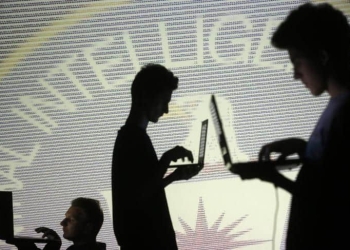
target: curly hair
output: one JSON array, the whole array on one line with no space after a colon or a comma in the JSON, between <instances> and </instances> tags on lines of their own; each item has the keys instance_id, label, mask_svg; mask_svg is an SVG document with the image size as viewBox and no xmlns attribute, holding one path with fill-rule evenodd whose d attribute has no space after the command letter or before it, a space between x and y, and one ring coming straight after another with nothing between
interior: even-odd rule
<instances>
[{"instance_id":1,"label":"curly hair","mask_svg":"<svg viewBox=\"0 0 350 250\"><path fill-rule=\"evenodd\" d=\"M280 49L296 49L302 52L307 56L311 58L317 56L319 52L324 51L328 54L329 58L328 71L332 76L341 81L348 81L349 79L350 39L350 27L346 16L341 11L336 9L328 3L316 4L307 3L300 6L296 9L290 12L286 19L282 22L274 33L271 40L272 45Z\"/></svg>"},{"instance_id":2,"label":"curly hair","mask_svg":"<svg viewBox=\"0 0 350 250\"><path fill-rule=\"evenodd\" d=\"M158 64L151 64L144 65L141 69L136 75L131 87L132 101L134 102L141 99L144 94L148 99L152 99L158 94L170 89L172 91L178 88L178 78L169 70L163 66Z\"/></svg>"}]
</instances>

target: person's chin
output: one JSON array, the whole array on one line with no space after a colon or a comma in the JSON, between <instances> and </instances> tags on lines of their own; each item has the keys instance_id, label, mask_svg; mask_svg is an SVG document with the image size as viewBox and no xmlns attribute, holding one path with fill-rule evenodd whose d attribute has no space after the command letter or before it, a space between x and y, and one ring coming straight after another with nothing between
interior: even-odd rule
<instances>
[{"instance_id":1,"label":"person's chin","mask_svg":"<svg viewBox=\"0 0 350 250\"><path fill-rule=\"evenodd\" d=\"M68 236L67 233L64 232L63 234L63 238L67 240L70 240L69 234Z\"/></svg>"},{"instance_id":2,"label":"person's chin","mask_svg":"<svg viewBox=\"0 0 350 250\"><path fill-rule=\"evenodd\" d=\"M160 117L154 117L151 121L151 122L156 123L159 121Z\"/></svg>"},{"instance_id":3,"label":"person's chin","mask_svg":"<svg viewBox=\"0 0 350 250\"><path fill-rule=\"evenodd\" d=\"M317 97L323 94L324 92L324 90L310 90L311 94L316 97Z\"/></svg>"}]
</instances>

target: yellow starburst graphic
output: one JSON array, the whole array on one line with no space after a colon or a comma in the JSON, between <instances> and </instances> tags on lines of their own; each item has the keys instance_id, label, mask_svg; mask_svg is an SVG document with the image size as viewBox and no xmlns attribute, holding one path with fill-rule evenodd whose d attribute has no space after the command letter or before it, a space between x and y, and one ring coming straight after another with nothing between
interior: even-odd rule
<instances>
[{"instance_id":1,"label":"yellow starburst graphic","mask_svg":"<svg viewBox=\"0 0 350 250\"><path fill-rule=\"evenodd\" d=\"M179 249L186 250L204 249L213 250L225 250L236 249L241 247L255 245L271 241L269 240L242 240L238 238L250 232L250 228L232 233L231 232L248 216L246 215L242 216L235 221L230 224L222 229L219 229L224 216L224 212L220 215L211 227L208 226L205 210L202 198L200 198L198 208L196 226L193 230L181 217L179 220L185 232L186 233L176 232L178 245Z\"/></svg>"}]
</instances>

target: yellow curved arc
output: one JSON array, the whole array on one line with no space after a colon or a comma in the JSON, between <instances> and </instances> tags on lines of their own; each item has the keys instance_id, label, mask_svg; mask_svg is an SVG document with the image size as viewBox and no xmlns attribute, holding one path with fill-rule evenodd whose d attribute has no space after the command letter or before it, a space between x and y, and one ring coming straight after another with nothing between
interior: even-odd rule
<instances>
[{"instance_id":1,"label":"yellow curved arc","mask_svg":"<svg viewBox=\"0 0 350 250\"><path fill-rule=\"evenodd\" d=\"M0 83L4 77L22 60L30 53L54 36L63 31L69 27L77 23L82 20L92 16L99 12L105 11L108 8L121 6L130 3L130 1L120 1L100 0L102 1L94 2L67 15L62 19L54 21L48 26L37 32L34 36L29 38L26 42L13 51L8 57L3 60L2 65L5 67L0 68Z\"/></svg>"}]
</instances>

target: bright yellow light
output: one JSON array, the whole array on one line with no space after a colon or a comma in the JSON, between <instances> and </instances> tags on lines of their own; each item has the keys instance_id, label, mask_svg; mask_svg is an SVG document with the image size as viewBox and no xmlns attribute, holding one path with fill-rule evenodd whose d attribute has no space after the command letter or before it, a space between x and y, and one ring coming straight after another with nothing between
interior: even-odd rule
<instances>
[{"instance_id":1,"label":"bright yellow light","mask_svg":"<svg viewBox=\"0 0 350 250\"><path fill-rule=\"evenodd\" d=\"M56 35L60 32L62 32L71 26L100 12L110 9L110 8L124 5L130 3L130 1L118 1L102 0L100 1L94 2L63 17L62 19L54 21L48 26L44 28L33 36L29 38L25 43L21 45L12 53L8 57L4 59L0 68L0 83L4 76L5 76L22 60L30 53Z\"/></svg>"}]
</instances>

